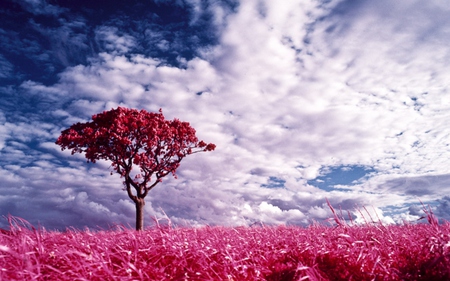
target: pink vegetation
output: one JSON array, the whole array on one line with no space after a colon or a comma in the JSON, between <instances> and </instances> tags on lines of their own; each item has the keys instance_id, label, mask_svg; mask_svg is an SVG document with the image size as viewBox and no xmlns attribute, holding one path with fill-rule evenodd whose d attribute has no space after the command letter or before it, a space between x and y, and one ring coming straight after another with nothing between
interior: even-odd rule
<instances>
[{"instance_id":1,"label":"pink vegetation","mask_svg":"<svg viewBox=\"0 0 450 281\"><path fill-rule=\"evenodd\" d=\"M122 229L95 232L71 230L64 232L37 230L20 219L11 218L11 230L0 233L0 280L450 280L450 223L439 225L429 216L430 224L386 226L375 224L363 226L349 226L341 222L335 228L316 224L306 228L290 226L262 227L213 227L193 228L171 227L158 225L141 232Z\"/></svg>"}]
</instances>

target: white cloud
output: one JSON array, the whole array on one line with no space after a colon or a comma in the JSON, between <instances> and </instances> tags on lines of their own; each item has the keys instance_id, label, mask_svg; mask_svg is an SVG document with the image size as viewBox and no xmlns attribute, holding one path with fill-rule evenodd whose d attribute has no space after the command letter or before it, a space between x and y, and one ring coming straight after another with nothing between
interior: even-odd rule
<instances>
[{"instance_id":1,"label":"white cloud","mask_svg":"<svg viewBox=\"0 0 450 281\"><path fill-rule=\"evenodd\" d=\"M330 213L324 201L327 196L333 204L353 211L356 205L372 207L384 223L394 220L383 208L417 201L417 197L434 200L447 190L447 176L450 172L446 162L450 155L448 87L447 83L449 54L448 47L447 10L434 8L430 3L419 9L413 0L395 4L388 1L332 1L327 4L316 1L289 1L281 5L273 1L242 0L235 15L214 5L222 30L219 45L204 51L202 57L187 61L184 69L163 65L155 58L148 58L138 54L124 54L138 44L130 35L120 34L113 27L98 27L97 33L109 52L101 54L89 64L66 68L56 85L46 86L31 81L21 84L26 90L59 100L65 107L53 109L52 115L64 124L49 128L33 123L21 123L0 127L18 142L25 142L36 136L42 140L40 147L61 161L70 161L67 168L55 168L54 159L40 159L34 163L36 172L57 172L52 179L67 188L55 200L58 210L70 211L61 204L70 202L76 218L85 217L86 221L110 215L109 221L131 222L132 202L122 190L119 177L109 177L107 164L76 167L83 163L82 156L75 157L56 151L51 144L59 127L86 120L90 115L121 105L155 111L161 108L168 119L177 118L192 123L200 139L217 144L217 151L193 155L182 161L178 174L180 179L166 179L149 194L146 210L147 217L166 212L175 223L234 225L261 221L265 223L306 223L313 219L321 221ZM353 186L342 186L329 193L306 183L319 176L323 166L362 165L377 170L368 180ZM265 188L271 176L285 181L284 188ZM27 159L11 146L5 153ZM411 215L395 215L395 219L415 217ZM20 175L18 171L7 169L9 175ZM437 20L429 21L429 15L435 12ZM39 182L44 179L37 176L26 176ZM57 190L56 183L48 189ZM447 210L443 202L440 210Z\"/></svg>"},{"instance_id":2,"label":"white cloud","mask_svg":"<svg viewBox=\"0 0 450 281\"><path fill-rule=\"evenodd\" d=\"M131 36L126 34L120 35L117 27L107 26L99 26L95 32L95 38L98 43L103 46L105 50L112 54L124 54L129 52L132 48L136 46L136 40Z\"/></svg>"},{"instance_id":3,"label":"white cloud","mask_svg":"<svg viewBox=\"0 0 450 281\"><path fill-rule=\"evenodd\" d=\"M385 217L383 213L383 211L378 208L374 207L366 207L364 208L359 208L357 212L353 213L357 216L356 217L353 221L354 223L362 225L370 224L375 223L375 224L382 223L383 225L399 223L403 223L401 222L396 222L390 217Z\"/></svg>"},{"instance_id":4,"label":"white cloud","mask_svg":"<svg viewBox=\"0 0 450 281\"><path fill-rule=\"evenodd\" d=\"M408 34L416 32L406 30L404 36L392 37L397 24L388 22L378 28L373 22L383 19L383 14L369 7L360 6L369 16L349 20L338 15L328 16L321 23L307 16L308 12L319 15L320 11L311 3L305 7L293 1L291 6L281 7L266 3L265 13L256 1L242 1L238 13L230 16L219 47L209 54L211 62L198 59L189 62L185 70L159 65L157 61L137 56L130 58L102 54L102 61L88 68L80 66L64 73L61 86L69 80L76 87L84 87L78 92L87 97L113 101L131 106L140 105L152 110L162 107L166 115L190 121L198 130L200 135L211 136L218 146L217 151L186 162L188 167L180 169L181 178L212 179L225 183L215 187L237 189L239 193L262 192L257 188L273 174L283 174L287 177L310 179L317 177L320 167L328 165L353 164L373 166L383 174L388 173L403 174L408 172L425 173L430 170L447 172L437 165L424 165L421 156L446 144L444 134L433 147L413 148L413 144L422 138L429 146L434 144L424 132L432 129L428 116L424 116L427 108L443 111L441 100L435 99L444 93L432 91L422 76L427 68L414 68L409 76L401 75L406 68L392 51L408 39ZM424 82L419 89L409 86L411 76ZM410 59L410 64L422 63L423 51L418 54L419 59ZM324 31L334 24L339 32ZM262 168L265 173L252 175L251 172ZM429 48L425 42L418 48ZM388 45L385 38L394 39ZM347 29L339 30L339 23ZM308 38L309 43L303 43L303 38ZM200 166L202 173L195 172Z\"/></svg>"},{"instance_id":5,"label":"white cloud","mask_svg":"<svg viewBox=\"0 0 450 281\"><path fill-rule=\"evenodd\" d=\"M262 202L258 207L260 213L258 217L262 221L269 224L273 223L278 225L282 221L288 223L292 223L299 224L304 223L305 216L298 209L282 210L278 207L273 205L266 202Z\"/></svg>"}]
</instances>

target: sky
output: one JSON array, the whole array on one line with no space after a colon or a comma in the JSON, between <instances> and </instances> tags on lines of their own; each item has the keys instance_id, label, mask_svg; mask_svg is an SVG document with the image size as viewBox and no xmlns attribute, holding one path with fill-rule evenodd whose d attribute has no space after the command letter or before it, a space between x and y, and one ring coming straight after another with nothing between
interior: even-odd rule
<instances>
[{"instance_id":1,"label":"sky","mask_svg":"<svg viewBox=\"0 0 450 281\"><path fill-rule=\"evenodd\" d=\"M108 229L117 224L134 227L135 207L123 189L122 178L112 172L109 162L88 163L82 154L73 155L54 144L61 131L78 122L88 122L92 115L120 106L156 112L161 108L167 119L177 118L190 123L196 130L199 139L216 144L216 151L190 155L183 160L175 178L167 177L148 194L145 207L146 226L158 219L168 218L174 225L193 226L211 225L234 226L260 224L273 225L284 224L305 226L313 222L325 223L332 216L326 200L359 223L374 220L389 223L417 222L423 214L421 202L430 206L439 219L450 220L450 85L450 4L445 0L376 0L282 0L191 0L74 1L66 0L3 0L0 6L0 216L17 216L47 229ZM3 217L0 227L8 227Z\"/></svg>"}]
</instances>

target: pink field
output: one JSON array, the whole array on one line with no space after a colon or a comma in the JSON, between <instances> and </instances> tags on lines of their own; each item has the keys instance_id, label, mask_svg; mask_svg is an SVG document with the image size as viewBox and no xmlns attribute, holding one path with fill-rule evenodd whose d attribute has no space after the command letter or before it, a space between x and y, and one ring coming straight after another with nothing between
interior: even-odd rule
<instances>
[{"instance_id":1,"label":"pink field","mask_svg":"<svg viewBox=\"0 0 450 281\"><path fill-rule=\"evenodd\" d=\"M363 226L348 226L336 217L337 226L313 225L307 228L288 226L264 227L213 227L191 228L156 226L142 232L122 229L95 232L70 230L63 232L36 230L20 219L10 217L11 229L0 234L0 280L229 280L450 280L450 223L438 224L433 215L428 214L429 224L386 226L374 224Z\"/></svg>"}]
</instances>

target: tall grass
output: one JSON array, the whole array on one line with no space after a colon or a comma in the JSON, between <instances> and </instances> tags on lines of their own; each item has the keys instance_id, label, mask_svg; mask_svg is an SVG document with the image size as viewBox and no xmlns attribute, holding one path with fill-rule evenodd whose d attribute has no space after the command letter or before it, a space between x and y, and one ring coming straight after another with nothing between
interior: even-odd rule
<instances>
[{"instance_id":1,"label":"tall grass","mask_svg":"<svg viewBox=\"0 0 450 281\"><path fill-rule=\"evenodd\" d=\"M210 227L194 228L157 225L141 232L120 228L107 231L71 230L58 232L36 229L25 221L18 218L9 217L10 230L0 233L0 280L450 280L450 223L439 224L430 210L426 210L429 224L384 225L371 222L363 226L349 226L333 209L335 226L314 224L306 228L292 226L222 227Z\"/></svg>"}]
</instances>

